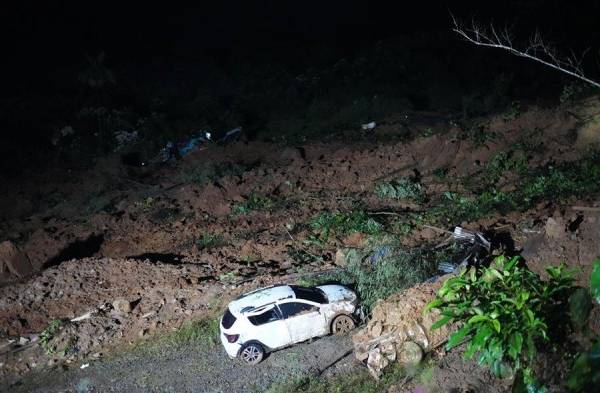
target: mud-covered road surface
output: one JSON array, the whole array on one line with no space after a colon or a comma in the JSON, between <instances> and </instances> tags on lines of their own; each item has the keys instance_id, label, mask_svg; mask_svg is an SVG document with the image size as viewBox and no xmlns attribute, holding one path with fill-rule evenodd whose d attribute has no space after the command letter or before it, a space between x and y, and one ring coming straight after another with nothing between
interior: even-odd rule
<instances>
[{"instance_id":1,"label":"mud-covered road surface","mask_svg":"<svg viewBox=\"0 0 600 393\"><path fill-rule=\"evenodd\" d=\"M217 392L263 392L273 383L309 373L319 373L326 369L330 372L337 367L343 368L347 371L353 367L360 367L353 355L345 356L353 346L348 336L328 336L310 342L306 342L271 354L258 366L247 366L236 360L230 360L220 346L204 348L197 345L175 346L147 346L110 358L88 363L88 367L81 369L79 363L66 369L58 369L29 374L22 383L9 386L2 386L0 391L16 393L21 392L37 392L41 393L60 392Z\"/></svg>"}]
</instances>

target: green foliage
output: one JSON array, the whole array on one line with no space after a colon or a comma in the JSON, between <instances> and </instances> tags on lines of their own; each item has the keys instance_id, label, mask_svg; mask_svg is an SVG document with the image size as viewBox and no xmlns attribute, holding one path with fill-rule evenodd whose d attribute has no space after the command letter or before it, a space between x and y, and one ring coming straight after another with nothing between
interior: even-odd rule
<instances>
[{"instance_id":1,"label":"green foliage","mask_svg":"<svg viewBox=\"0 0 600 393\"><path fill-rule=\"evenodd\" d=\"M196 246L200 249L208 249L220 246L224 244L224 240L222 236L217 234L212 234L206 233L200 238L195 241Z\"/></svg>"},{"instance_id":2,"label":"green foliage","mask_svg":"<svg viewBox=\"0 0 600 393\"><path fill-rule=\"evenodd\" d=\"M590 392L595 391L600 384L600 338L598 338L590 350L579 354L572 367L567 379L566 384L569 389L576 392Z\"/></svg>"},{"instance_id":3,"label":"green foliage","mask_svg":"<svg viewBox=\"0 0 600 393\"><path fill-rule=\"evenodd\" d=\"M594 262L594 267L591 275L590 282L590 288L593 299L598 303L600 303L600 259L596 259Z\"/></svg>"},{"instance_id":4,"label":"green foliage","mask_svg":"<svg viewBox=\"0 0 600 393\"><path fill-rule=\"evenodd\" d=\"M584 288L577 288L572 294L569 299L569 311L573 328L577 331L587 331L589 316L593 306L588 289Z\"/></svg>"},{"instance_id":5,"label":"green foliage","mask_svg":"<svg viewBox=\"0 0 600 393\"><path fill-rule=\"evenodd\" d=\"M504 376L512 373L521 373L527 386L534 384L535 380L530 367L536 355L539 342L555 340L555 329L563 324L568 317L566 302L573 289L573 272L565 270L564 266L546 268L550 279L544 282L538 275L521 265L519 257L508 259L502 256L495 259L490 267L477 271L473 268L445 281L436 298L426 306L426 310L436 308L441 310L442 318L433 326L438 328L452 321L459 322L462 327L451 335L447 344L447 349L452 349L464 341L468 342L464 356L471 359L477 352L479 363L488 365L497 376Z\"/></svg>"},{"instance_id":6,"label":"green foliage","mask_svg":"<svg viewBox=\"0 0 600 393\"><path fill-rule=\"evenodd\" d=\"M309 223L310 227L316 232L316 236L312 236L310 239L311 242L322 243L326 243L332 234L343 236L355 233L362 233L374 236L380 235L383 231L383 227L380 223L363 211L356 210L348 213L344 212L323 212Z\"/></svg>"},{"instance_id":7,"label":"green foliage","mask_svg":"<svg viewBox=\"0 0 600 393\"><path fill-rule=\"evenodd\" d=\"M223 273L218 276L218 280L225 283L232 283L238 279L238 277L234 271L228 271L230 272Z\"/></svg>"},{"instance_id":8,"label":"green foliage","mask_svg":"<svg viewBox=\"0 0 600 393\"><path fill-rule=\"evenodd\" d=\"M424 257L422 253L418 251L409 252L390 245L377 245L365 250L363 258L352 258L344 270L334 277L344 284L353 286L360 298L362 305L368 312L378 299L383 299L394 293L424 281L435 273L436 265L434 261Z\"/></svg>"},{"instance_id":9,"label":"green foliage","mask_svg":"<svg viewBox=\"0 0 600 393\"><path fill-rule=\"evenodd\" d=\"M421 132L421 136L424 137L429 137L433 136L434 133L432 128L430 126L423 131Z\"/></svg>"},{"instance_id":10,"label":"green foliage","mask_svg":"<svg viewBox=\"0 0 600 393\"><path fill-rule=\"evenodd\" d=\"M564 85L559 98L561 104L571 104L579 97L588 90L587 85L579 83L569 83L571 84Z\"/></svg>"},{"instance_id":11,"label":"green foliage","mask_svg":"<svg viewBox=\"0 0 600 393\"><path fill-rule=\"evenodd\" d=\"M411 178L406 177L394 181L381 183L376 186L375 191L378 196L383 199L392 198L390 199L412 200L417 202L421 202L425 200L425 193L422 185Z\"/></svg>"},{"instance_id":12,"label":"green foliage","mask_svg":"<svg viewBox=\"0 0 600 393\"><path fill-rule=\"evenodd\" d=\"M517 118L520 115L521 111L521 106L519 102L517 101L512 101L510 104L508 109L505 115L505 119L508 120L513 120Z\"/></svg>"},{"instance_id":13,"label":"green foliage","mask_svg":"<svg viewBox=\"0 0 600 393\"><path fill-rule=\"evenodd\" d=\"M439 167L441 168L436 168L433 173L436 178L441 181L445 180L447 177L449 170L450 169L443 167Z\"/></svg>"},{"instance_id":14,"label":"green foliage","mask_svg":"<svg viewBox=\"0 0 600 393\"><path fill-rule=\"evenodd\" d=\"M233 215L241 215L250 213L251 211L264 210L270 210L274 205L274 201L267 196L260 195L255 193L251 193L245 202L235 204L233 207Z\"/></svg>"},{"instance_id":15,"label":"green foliage","mask_svg":"<svg viewBox=\"0 0 600 393\"><path fill-rule=\"evenodd\" d=\"M221 163L214 165L206 165L204 166L191 168L185 171L182 176L184 181L189 183L193 183L201 186L218 181L220 179L227 176L241 176L247 169L245 166L233 163Z\"/></svg>"},{"instance_id":16,"label":"green foliage","mask_svg":"<svg viewBox=\"0 0 600 393\"><path fill-rule=\"evenodd\" d=\"M427 210L424 216L426 221L455 224L465 220L476 220L487 216L497 211L504 213L514 210L527 210L542 200L551 200L556 201L572 195L581 195L600 191L600 153L594 151L581 160L552 165L540 169L533 173L525 173L525 162L520 159L513 159L510 155L500 154L491 161L489 176L493 177L508 170L514 170L522 172L515 191L503 191L490 184L476 196L468 196L450 192L443 193L437 205Z\"/></svg>"},{"instance_id":17,"label":"green foliage","mask_svg":"<svg viewBox=\"0 0 600 393\"><path fill-rule=\"evenodd\" d=\"M465 140L471 140L476 148L483 145L487 142L496 139L497 137L496 133L489 131L483 124L478 126L473 126L465 130L460 133L459 138Z\"/></svg>"},{"instance_id":18,"label":"green foliage","mask_svg":"<svg viewBox=\"0 0 600 393\"><path fill-rule=\"evenodd\" d=\"M220 330L219 326L220 322L220 318L216 316L209 317L193 321L186 322L178 329L166 336L167 341L173 344L197 344L206 347L214 347L219 341L219 336Z\"/></svg>"},{"instance_id":19,"label":"green foliage","mask_svg":"<svg viewBox=\"0 0 600 393\"><path fill-rule=\"evenodd\" d=\"M60 320L56 319L51 321L47 327L41 332L39 338L41 347L43 348L47 355L52 355L56 349L49 344L59 331L62 324Z\"/></svg>"},{"instance_id":20,"label":"green foliage","mask_svg":"<svg viewBox=\"0 0 600 393\"><path fill-rule=\"evenodd\" d=\"M493 156L486 165L483 176L487 184L495 184L505 172L512 171L519 173L524 173L527 168L527 161L525 157L521 156L515 156L514 152L509 151L507 152L501 152Z\"/></svg>"}]
</instances>

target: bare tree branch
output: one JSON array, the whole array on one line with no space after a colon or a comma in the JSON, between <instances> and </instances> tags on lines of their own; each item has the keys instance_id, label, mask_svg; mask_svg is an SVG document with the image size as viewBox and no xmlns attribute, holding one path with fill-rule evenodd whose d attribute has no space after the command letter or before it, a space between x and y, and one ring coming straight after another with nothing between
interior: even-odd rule
<instances>
[{"instance_id":1,"label":"bare tree branch","mask_svg":"<svg viewBox=\"0 0 600 393\"><path fill-rule=\"evenodd\" d=\"M600 83L586 77L582 68L582 58L589 49L579 58L572 53L567 57L561 57L556 49L544 41L540 33L537 30L530 39L528 45L524 50L516 49L512 42L513 40L508 29L498 32L496 28L492 25L487 29L473 21L469 28L462 27L452 14L453 26L452 30L467 41L475 45L506 50L514 55L535 61L576 78L600 89Z\"/></svg>"}]
</instances>

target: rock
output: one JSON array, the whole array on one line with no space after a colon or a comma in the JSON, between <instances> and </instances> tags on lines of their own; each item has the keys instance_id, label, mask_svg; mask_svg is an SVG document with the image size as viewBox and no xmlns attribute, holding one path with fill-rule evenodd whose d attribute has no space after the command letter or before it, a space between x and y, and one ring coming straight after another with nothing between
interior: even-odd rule
<instances>
[{"instance_id":1,"label":"rock","mask_svg":"<svg viewBox=\"0 0 600 393\"><path fill-rule=\"evenodd\" d=\"M26 277L32 274L34 270L27 255L22 252L10 241L5 241L0 244L0 274L3 275L8 272L10 278L16 278L18 279Z\"/></svg>"},{"instance_id":2,"label":"rock","mask_svg":"<svg viewBox=\"0 0 600 393\"><path fill-rule=\"evenodd\" d=\"M129 313L132 311L132 307L131 302L125 299L117 299L112 302L113 309L118 313L120 313L124 314Z\"/></svg>"},{"instance_id":3,"label":"rock","mask_svg":"<svg viewBox=\"0 0 600 393\"><path fill-rule=\"evenodd\" d=\"M389 365L389 361L381 352L379 348L376 348L370 351L367 363L368 370L375 379L379 379L381 375L383 370Z\"/></svg>"},{"instance_id":4,"label":"rock","mask_svg":"<svg viewBox=\"0 0 600 393\"><path fill-rule=\"evenodd\" d=\"M423 351L420 345L412 341L406 341L399 347L396 353L398 362L406 366L411 366L413 367L419 364L423 358Z\"/></svg>"},{"instance_id":5,"label":"rock","mask_svg":"<svg viewBox=\"0 0 600 393\"><path fill-rule=\"evenodd\" d=\"M566 224L562 218L555 219L551 217L547 220L545 228L546 236L550 239L560 239L566 236L565 227Z\"/></svg>"},{"instance_id":6,"label":"rock","mask_svg":"<svg viewBox=\"0 0 600 393\"><path fill-rule=\"evenodd\" d=\"M361 251L354 248L341 248L336 251L334 262L335 266L343 267L347 266L352 263L358 263L365 257L365 253Z\"/></svg>"},{"instance_id":7,"label":"rock","mask_svg":"<svg viewBox=\"0 0 600 393\"><path fill-rule=\"evenodd\" d=\"M596 146L600 145L600 101L597 97L593 97L581 102L574 110L578 118L583 120L581 127L577 131L577 138L575 146L581 149L587 149L591 146Z\"/></svg>"},{"instance_id":8,"label":"rock","mask_svg":"<svg viewBox=\"0 0 600 393\"><path fill-rule=\"evenodd\" d=\"M31 341L28 338L24 337L20 337L19 340L19 346L20 344L22 346L27 344Z\"/></svg>"},{"instance_id":9,"label":"rock","mask_svg":"<svg viewBox=\"0 0 600 393\"><path fill-rule=\"evenodd\" d=\"M356 358L360 360L368 359L367 364L370 372L375 378L379 377L389 362L397 361L407 365L419 364L425 352L429 351L445 342L456 326L452 324L434 330L430 327L441 318L438 309L423 314L424 307L435 298L435 294L446 277L442 277L438 281L431 283L423 283L395 294L384 300L377 301L372 311L372 318L367 325L353 336L354 350Z\"/></svg>"}]
</instances>

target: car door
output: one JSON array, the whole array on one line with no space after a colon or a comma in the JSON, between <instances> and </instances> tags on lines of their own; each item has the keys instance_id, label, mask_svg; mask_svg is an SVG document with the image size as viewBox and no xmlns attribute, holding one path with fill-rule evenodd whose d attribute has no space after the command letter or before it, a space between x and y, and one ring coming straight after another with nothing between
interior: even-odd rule
<instances>
[{"instance_id":1,"label":"car door","mask_svg":"<svg viewBox=\"0 0 600 393\"><path fill-rule=\"evenodd\" d=\"M279 304L279 308L283 317L289 333L291 342L296 343L315 337L327 334L328 330L327 324L323 314L321 312L319 305L295 300L290 300Z\"/></svg>"},{"instance_id":2,"label":"car door","mask_svg":"<svg viewBox=\"0 0 600 393\"><path fill-rule=\"evenodd\" d=\"M259 309L252 313L247 315L248 319L252 325L252 328L244 338L245 341L256 340L263 344L270 349L277 349L289 345L291 341L289 332L286 324L282 317L278 308L274 304L267 307Z\"/></svg>"}]
</instances>

